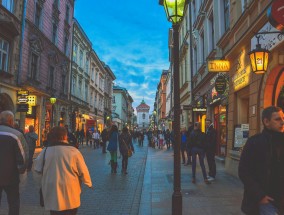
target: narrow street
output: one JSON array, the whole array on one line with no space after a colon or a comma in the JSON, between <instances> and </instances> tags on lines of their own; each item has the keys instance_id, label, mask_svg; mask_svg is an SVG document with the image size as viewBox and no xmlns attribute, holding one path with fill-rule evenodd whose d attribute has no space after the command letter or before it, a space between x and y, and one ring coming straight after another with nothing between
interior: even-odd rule
<instances>
[{"instance_id":1,"label":"narrow street","mask_svg":"<svg viewBox=\"0 0 284 215\"><path fill-rule=\"evenodd\" d=\"M81 147L80 150L85 158L95 189L91 190L83 185L83 191L81 197L81 205L78 214L87 215L171 215L171 201L173 190L173 150L159 149L154 149L147 146L148 143L145 137L144 147L139 147L137 142L134 143L135 153L129 160L128 175L123 175L120 173L121 159L119 159L119 168L117 174L110 174L109 158L109 154L102 154L101 149L93 149L87 146ZM187 166L181 165L181 186L183 198L183 214L222 215L241 215L240 207L242 196L242 186L238 178L229 175L225 172L223 164L217 162L217 167L218 171L216 181L209 185L204 184L199 166L197 164L197 182L194 186L191 182L191 166ZM39 206L39 197L38 193L40 181L40 176L33 171L23 175L20 186L21 200L21 205L20 214L25 215L46 215L50 213ZM7 215L7 202L5 194L3 194L0 211L0 215Z\"/></svg>"}]
</instances>

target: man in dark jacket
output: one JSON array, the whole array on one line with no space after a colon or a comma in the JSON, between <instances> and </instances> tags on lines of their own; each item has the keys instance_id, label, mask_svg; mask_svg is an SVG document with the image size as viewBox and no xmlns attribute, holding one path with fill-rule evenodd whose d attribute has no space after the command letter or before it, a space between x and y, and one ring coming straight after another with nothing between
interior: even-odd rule
<instances>
[{"instance_id":1,"label":"man in dark jacket","mask_svg":"<svg viewBox=\"0 0 284 215\"><path fill-rule=\"evenodd\" d=\"M267 214L280 215L284 214L284 168L283 170L284 162L284 115L282 109L274 106L269 107L264 109L262 113L262 120L264 127L262 133L250 137L245 145L240 159L239 168L239 176L244 185L244 194L242 204L242 210L245 214L252 215Z\"/></svg>"},{"instance_id":2,"label":"man in dark jacket","mask_svg":"<svg viewBox=\"0 0 284 215\"><path fill-rule=\"evenodd\" d=\"M102 153L107 153L106 150L106 143L108 139L108 133L107 128L104 128L101 135L102 141Z\"/></svg>"},{"instance_id":3,"label":"man in dark jacket","mask_svg":"<svg viewBox=\"0 0 284 215\"><path fill-rule=\"evenodd\" d=\"M29 156L28 151L28 146L24 137L22 133L13 128L14 122L14 114L10 111L4 111L0 113L0 177L0 194L4 190L7 196L9 207L9 214L18 215L20 206L19 185L20 180L19 175L25 172L25 170Z\"/></svg>"},{"instance_id":4,"label":"man in dark jacket","mask_svg":"<svg viewBox=\"0 0 284 215\"><path fill-rule=\"evenodd\" d=\"M215 180L216 172L215 153L217 141L216 140L216 131L211 120L210 119L206 119L206 129L207 127L206 134L206 154L209 171L208 178L209 181L211 181Z\"/></svg>"}]
</instances>

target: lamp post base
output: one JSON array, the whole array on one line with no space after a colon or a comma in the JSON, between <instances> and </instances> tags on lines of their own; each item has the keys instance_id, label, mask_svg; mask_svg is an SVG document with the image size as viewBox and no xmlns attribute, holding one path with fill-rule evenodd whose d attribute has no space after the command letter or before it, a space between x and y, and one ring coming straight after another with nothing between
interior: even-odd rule
<instances>
[{"instance_id":1,"label":"lamp post base","mask_svg":"<svg viewBox=\"0 0 284 215\"><path fill-rule=\"evenodd\" d=\"M174 192L172 196L172 215L182 215L182 196L181 192Z\"/></svg>"}]
</instances>

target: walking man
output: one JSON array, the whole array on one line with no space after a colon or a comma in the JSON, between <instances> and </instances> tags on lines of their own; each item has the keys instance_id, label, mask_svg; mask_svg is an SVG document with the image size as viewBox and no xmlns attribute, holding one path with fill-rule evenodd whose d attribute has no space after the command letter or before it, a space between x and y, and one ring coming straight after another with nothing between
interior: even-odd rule
<instances>
[{"instance_id":1,"label":"walking man","mask_svg":"<svg viewBox=\"0 0 284 215\"><path fill-rule=\"evenodd\" d=\"M209 181L213 181L215 180L216 172L215 153L217 143L216 138L216 131L211 120L212 119L206 119L206 129L207 127L206 134L206 153L207 161L209 169L208 179Z\"/></svg>"},{"instance_id":2,"label":"walking man","mask_svg":"<svg viewBox=\"0 0 284 215\"><path fill-rule=\"evenodd\" d=\"M32 125L30 125L29 128L29 132L26 133L25 136L29 149L29 157L28 162L27 171L30 171L32 167L33 161L33 156L35 151L36 143L37 139L38 141L38 136L35 132L34 130L34 126Z\"/></svg>"},{"instance_id":3,"label":"walking man","mask_svg":"<svg viewBox=\"0 0 284 215\"><path fill-rule=\"evenodd\" d=\"M108 133L107 128L104 128L101 134L102 140L102 153L107 153L106 150L106 143L108 139Z\"/></svg>"},{"instance_id":4,"label":"walking man","mask_svg":"<svg viewBox=\"0 0 284 215\"><path fill-rule=\"evenodd\" d=\"M4 111L0 113L0 176L0 192L1 194L3 189L6 192L9 209L9 215L18 215L20 206L19 185L20 179L19 174L23 174L25 172L27 161L29 157L28 150L28 146L24 137L22 133L13 128L14 124L14 114L10 111Z\"/></svg>"},{"instance_id":5,"label":"walking man","mask_svg":"<svg viewBox=\"0 0 284 215\"><path fill-rule=\"evenodd\" d=\"M100 136L97 130L95 130L94 134L93 132L94 145L94 149L99 148L99 142Z\"/></svg>"},{"instance_id":6,"label":"walking man","mask_svg":"<svg viewBox=\"0 0 284 215\"><path fill-rule=\"evenodd\" d=\"M271 106L264 109L262 113L262 122L264 126L262 133L254 135L247 140L241 155L239 166L239 176L244 185L244 192L242 204L242 210L245 214L252 215L280 215L284 214L284 167L283 169L284 163L284 115L282 109L274 106Z\"/></svg>"}]
</instances>

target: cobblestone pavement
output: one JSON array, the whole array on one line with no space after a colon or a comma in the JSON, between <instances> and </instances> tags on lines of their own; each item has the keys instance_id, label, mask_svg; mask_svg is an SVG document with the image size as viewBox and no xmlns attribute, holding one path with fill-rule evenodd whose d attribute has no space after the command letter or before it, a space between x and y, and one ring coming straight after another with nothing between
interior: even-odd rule
<instances>
[{"instance_id":1,"label":"cobblestone pavement","mask_svg":"<svg viewBox=\"0 0 284 215\"><path fill-rule=\"evenodd\" d=\"M102 154L101 148L95 150L84 145L80 150L84 157L90 173L95 190L92 190L83 185L81 199L81 206L78 212L79 215L137 215L139 210L140 200L144 176L145 167L147 156L147 143L144 143L144 147L139 147L138 143L134 143L135 151L136 152L129 160L128 175L122 175L120 172L121 168L121 159L118 160L119 164L118 174L110 174L110 167L108 164L110 158L109 154ZM40 185L40 176L32 171L21 176L20 190L21 202L20 215L37 215L50 214L39 206L39 196L38 192ZM3 192L1 207L0 208L0 215L5 215L8 213L6 196Z\"/></svg>"}]
</instances>

